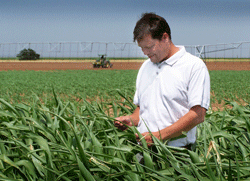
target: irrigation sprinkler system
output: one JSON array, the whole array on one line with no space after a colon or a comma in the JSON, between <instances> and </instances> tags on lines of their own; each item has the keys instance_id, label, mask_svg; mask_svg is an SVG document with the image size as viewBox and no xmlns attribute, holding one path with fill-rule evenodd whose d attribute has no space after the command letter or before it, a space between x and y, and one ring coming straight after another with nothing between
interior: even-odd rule
<instances>
[{"instance_id":1,"label":"irrigation sprinkler system","mask_svg":"<svg viewBox=\"0 0 250 181\"><path fill-rule=\"evenodd\" d=\"M0 43L0 58L15 58L20 51L25 48L29 48L34 50L41 55L41 58L94 58L98 57L98 54L105 54L109 57L116 58L146 58L146 57L136 43L126 43L104 42L49 42L47 43ZM186 45L186 50L192 54L197 56L203 59L210 58L250 58L250 42L244 42L233 43L223 44L218 44L196 45Z\"/></svg>"}]
</instances>

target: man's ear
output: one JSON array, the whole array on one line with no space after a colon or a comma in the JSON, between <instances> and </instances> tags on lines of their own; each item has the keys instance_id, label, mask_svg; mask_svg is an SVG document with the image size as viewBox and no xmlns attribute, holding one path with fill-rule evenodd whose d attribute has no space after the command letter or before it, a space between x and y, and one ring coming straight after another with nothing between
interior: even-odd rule
<instances>
[{"instance_id":1,"label":"man's ear","mask_svg":"<svg viewBox=\"0 0 250 181\"><path fill-rule=\"evenodd\" d=\"M164 34L163 32L162 39L164 41L169 41L169 35L165 32Z\"/></svg>"}]
</instances>

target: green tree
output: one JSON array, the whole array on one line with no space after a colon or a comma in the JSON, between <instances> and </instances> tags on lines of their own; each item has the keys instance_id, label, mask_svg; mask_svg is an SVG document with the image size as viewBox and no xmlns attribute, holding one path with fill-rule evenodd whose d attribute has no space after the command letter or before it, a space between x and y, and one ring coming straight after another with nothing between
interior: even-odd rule
<instances>
[{"instance_id":1,"label":"green tree","mask_svg":"<svg viewBox=\"0 0 250 181\"><path fill-rule=\"evenodd\" d=\"M36 60L40 58L40 54L38 54L33 50L29 48L30 49L25 49L21 50L19 54L17 54L17 58L20 60Z\"/></svg>"}]
</instances>

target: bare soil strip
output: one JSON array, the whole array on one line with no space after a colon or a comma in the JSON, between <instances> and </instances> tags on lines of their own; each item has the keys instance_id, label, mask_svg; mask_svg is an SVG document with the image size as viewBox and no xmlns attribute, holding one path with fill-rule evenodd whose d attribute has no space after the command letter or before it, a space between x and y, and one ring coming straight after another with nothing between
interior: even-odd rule
<instances>
[{"instance_id":1,"label":"bare soil strip","mask_svg":"<svg viewBox=\"0 0 250 181\"><path fill-rule=\"evenodd\" d=\"M90 62L0 62L0 70L6 70L4 71L11 70L36 70L36 71L40 70L44 71L49 70L73 70L96 69L104 69L102 68L93 68L93 64ZM139 69L142 64L142 62L113 62L112 61L113 65L112 69ZM111 68L106 68L109 69Z\"/></svg>"},{"instance_id":2,"label":"bare soil strip","mask_svg":"<svg viewBox=\"0 0 250 181\"><path fill-rule=\"evenodd\" d=\"M44 71L49 70L71 70L98 69L103 69L101 68L93 68L92 62L90 61L86 62L86 60L84 61L74 61L74 62L67 60L60 61L55 61L5 61L1 61L0 64L0 71L15 70L34 70L38 71L40 70ZM250 70L250 62L207 62L206 64L208 68L208 70ZM144 61L132 61L134 60L123 62L125 61L121 61L117 60L115 61L110 61L114 64L113 65L112 69L135 69L133 70L139 69L143 62Z\"/></svg>"},{"instance_id":3,"label":"bare soil strip","mask_svg":"<svg viewBox=\"0 0 250 181\"><path fill-rule=\"evenodd\" d=\"M238 70L236 71L245 70L250 70L250 62L207 62L206 64L208 68L208 70Z\"/></svg>"}]
</instances>

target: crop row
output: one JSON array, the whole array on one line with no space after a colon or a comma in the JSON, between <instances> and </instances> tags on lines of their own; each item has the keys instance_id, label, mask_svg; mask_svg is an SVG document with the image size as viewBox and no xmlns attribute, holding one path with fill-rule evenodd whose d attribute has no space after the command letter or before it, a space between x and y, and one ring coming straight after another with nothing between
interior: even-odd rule
<instances>
[{"instance_id":1,"label":"crop row","mask_svg":"<svg viewBox=\"0 0 250 181\"><path fill-rule=\"evenodd\" d=\"M6 100L11 101L30 101L30 97L34 93L46 103L53 99L52 89L53 87L59 96L64 100L78 101L81 98L85 98L89 100L94 100L98 99L107 100L116 100L117 96L114 91L118 89L132 96L133 96L135 89L135 85L137 70L81 70L75 71L51 71L47 72L39 71L0 71L0 96ZM221 103L224 99L232 101L243 102L250 102L250 85L249 83L250 71L210 71L211 85L211 103Z\"/></svg>"},{"instance_id":2,"label":"crop row","mask_svg":"<svg viewBox=\"0 0 250 181\"><path fill-rule=\"evenodd\" d=\"M249 83L250 71L210 71L211 87L211 94L212 102L216 101L220 102L225 99L228 100L233 100L239 102L250 102L250 85Z\"/></svg>"},{"instance_id":3,"label":"crop row","mask_svg":"<svg viewBox=\"0 0 250 181\"><path fill-rule=\"evenodd\" d=\"M97 71L85 70L83 71L53 71L49 72L23 71L14 71L0 72L0 97L5 98L8 100L16 100L20 101L29 99L30 96L34 93L41 98L50 99L52 95L52 88L54 87L56 92L61 96L66 99L70 99L85 98L93 99L98 97L104 99L114 99L115 95L113 93L116 89L125 90L130 90L131 94L134 90L137 71L130 71L110 70L103 71L101 70Z\"/></svg>"}]
</instances>

